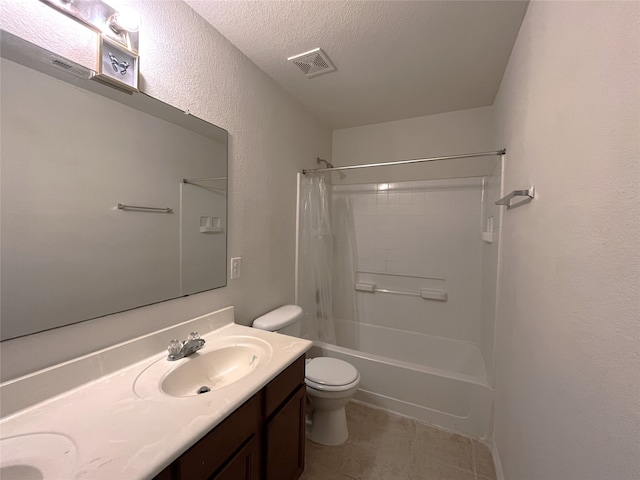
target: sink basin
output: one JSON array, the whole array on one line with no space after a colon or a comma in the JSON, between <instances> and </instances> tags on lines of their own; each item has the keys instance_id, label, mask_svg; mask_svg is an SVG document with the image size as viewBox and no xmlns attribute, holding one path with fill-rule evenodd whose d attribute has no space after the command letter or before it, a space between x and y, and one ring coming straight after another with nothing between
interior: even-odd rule
<instances>
[{"instance_id":1,"label":"sink basin","mask_svg":"<svg viewBox=\"0 0 640 480\"><path fill-rule=\"evenodd\" d=\"M193 355L166 375L161 384L161 390L169 395L183 397L206 393L212 390L216 390L232 383L251 373L258 364L263 355L252 345L234 345L217 349L208 353L197 355Z\"/></svg>"},{"instance_id":2,"label":"sink basin","mask_svg":"<svg viewBox=\"0 0 640 480\"><path fill-rule=\"evenodd\" d=\"M70 438L59 434L42 432L5 438L0 441L0 449L2 453L0 464L0 479L5 480L41 480L47 478L70 478L76 462L76 446Z\"/></svg>"},{"instance_id":3,"label":"sink basin","mask_svg":"<svg viewBox=\"0 0 640 480\"><path fill-rule=\"evenodd\" d=\"M268 343L259 338L247 336L231 336L213 339L207 342L201 350L183 359L173 362L168 361L165 357L155 362L138 376L134 385L134 391L140 397L146 399L156 399L160 396L181 397L192 397L205 394L228 386L246 377L255 371L261 363L271 357L271 348Z\"/></svg>"}]
</instances>

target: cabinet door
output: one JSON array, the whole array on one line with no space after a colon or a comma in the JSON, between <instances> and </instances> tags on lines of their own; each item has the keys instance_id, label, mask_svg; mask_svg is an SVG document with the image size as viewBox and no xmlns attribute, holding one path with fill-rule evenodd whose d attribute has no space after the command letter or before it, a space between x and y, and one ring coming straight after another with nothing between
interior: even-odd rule
<instances>
[{"instance_id":1,"label":"cabinet door","mask_svg":"<svg viewBox=\"0 0 640 480\"><path fill-rule=\"evenodd\" d=\"M157 476L154 480L204 480L208 479L232 458L236 456L251 437L258 438L262 430L262 416L261 411L263 400L262 393L260 392L246 402ZM236 477L241 480L246 477Z\"/></svg>"},{"instance_id":2,"label":"cabinet door","mask_svg":"<svg viewBox=\"0 0 640 480\"><path fill-rule=\"evenodd\" d=\"M265 450L265 472L266 480L297 480L303 472L304 466L305 430L305 414L306 394L305 387L301 386L293 396L266 425L265 437L266 441Z\"/></svg>"},{"instance_id":3,"label":"cabinet door","mask_svg":"<svg viewBox=\"0 0 640 480\"><path fill-rule=\"evenodd\" d=\"M261 453L259 439L259 435L254 435L252 439L237 453L223 469L223 470L211 479L216 480L259 480L260 476L260 461Z\"/></svg>"}]
</instances>

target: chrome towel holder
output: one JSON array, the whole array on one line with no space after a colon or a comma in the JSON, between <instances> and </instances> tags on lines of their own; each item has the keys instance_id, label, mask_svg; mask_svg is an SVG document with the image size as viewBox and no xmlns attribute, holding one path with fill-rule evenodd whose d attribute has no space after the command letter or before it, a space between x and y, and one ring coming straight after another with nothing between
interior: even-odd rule
<instances>
[{"instance_id":1,"label":"chrome towel holder","mask_svg":"<svg viewBox=\"0 0 640 480\"><path fill-rule=\"evenodd\" d=\"M173 209L169 207L157 207L137 206L129 205L118 203L117 208L121 210L128 210L146 212L172 213L173 213Z\"/></svg>"},{"instance_id":2,"label":"chrome towel holder","mask_svg":"<svg viewBox=\"0 0 640 480\"><path fill-rule=\"evenodd\" d=\"M509 209L531 202L532 199L535 198L535 186L531 186L529 189L515 190L495 202L495 205L500 205L505 206ZM526 198L516 203L511 204L511 200L516 197L526 197Z\"/></svg>"}]
</instances>

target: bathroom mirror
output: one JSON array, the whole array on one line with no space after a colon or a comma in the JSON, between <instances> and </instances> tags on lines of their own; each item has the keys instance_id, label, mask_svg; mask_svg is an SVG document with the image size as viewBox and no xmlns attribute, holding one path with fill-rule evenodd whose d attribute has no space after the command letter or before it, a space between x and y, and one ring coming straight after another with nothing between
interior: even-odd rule
<instances>
[{"instance_id":1,"label":"bathroom mirror","mask_svg":"<svg viewBox=\"0 0 640 480\"><path fill-rule=\"evenodd\" d=\"M0 337L4 340L90 319L226 285L227 183L227 131L141 93L129 94L90 79L91 71L2 31L1 99L0 226Z\"/></svg>"}]
</instances>

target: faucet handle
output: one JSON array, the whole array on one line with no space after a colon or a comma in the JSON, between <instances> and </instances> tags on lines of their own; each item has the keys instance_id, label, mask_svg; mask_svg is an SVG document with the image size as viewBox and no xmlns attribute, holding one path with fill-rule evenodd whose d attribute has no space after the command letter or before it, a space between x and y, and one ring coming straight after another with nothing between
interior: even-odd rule
<instances>
[{"instance_id":1,"label":"faucet handle","mask_svg":"<svg viewBox=\"0 0 640 480\"><path fill-rule=\"evenodd\" d=\"M192 332L188 335L187 341L198 340L200 337L199 333L196 331Z\"/></svg>"},{"instance_id":2,"label":"faucet handle","mask_svg":"<svg viewBox=\"0 0 640 480\"><path fill-rule=\"evenodd\" d=\"M172 339L169 344L167 350L170 356L174 356L180 353L180 352L182 348L183 344L180 340L174 339Z\"/></svg>"}]
</instances>

